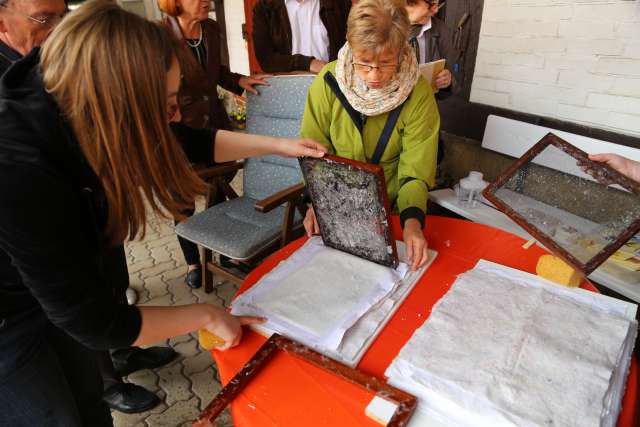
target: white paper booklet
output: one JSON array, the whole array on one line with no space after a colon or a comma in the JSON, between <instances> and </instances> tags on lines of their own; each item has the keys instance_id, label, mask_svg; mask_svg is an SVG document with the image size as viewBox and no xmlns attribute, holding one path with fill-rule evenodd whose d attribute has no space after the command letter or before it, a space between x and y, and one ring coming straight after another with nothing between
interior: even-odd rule
<instances>
[{"instance_id":1,"label":"white paper booklet","mask_svg":"<svg viewBox=\"0 0 640 427\"><path fill-rule=\"evenodd\" d=\"M267 327L272 326L274 330L286 330L306 340L311 340L328 349L334 350L338 348L346 331L365 313L393 290L395 284L403 278L409 268L403 263L395 270L325 246L320 238L314 237L307 242L297 251L261 279L259 283L237 298L233 303L232 313L239 315L257 315L267 317L268 321Z\"/></svg>"},{"instance_id":2,"label":"white paper booklet","mask_svg":"<svg viewBox=\"0 0 640 427\"><path fill-rule=\"evenodd\" d=\"M429 318L413 335L386 371L390 383L416 395L419 399L418 413L410 425L485 426L600 426L613 427L617 421L638 326L635 320L636 305L580 289L563 288L536 276L486 261L480 260L475 268L459 276L449 291L435 306ZM426 419L434 423L413 424Z\"/></svg>"},{"instance_id":3,"label":"white paper booklet","mask_svg":"<svg viewBox=\"0 0 640 427\"><path fill-rule=\"evenodd\" d=\"M439 91L435 86L435 79L438 74L445 68L446 59L441 59L439 60L419 65L419 69L421 74L426 81L432 86L435 94Z\"/></svg>"},{"instance_id":4,"label":"white paper booklet","mask_svg":"<svg viewBox=\"0 0 640 427\"><path fill-rule=\"evenodd\" d=\"M414 273L407 270L404 243L396 242L401 263L396 271L325 246L319 237L313 237L286 260L282 262L252 287L233 301L232 313L238 315L264 316L269 320L263 325L258 325L255 329L266 335L277 332L300 342L352 367L356 366L372 342L407 296L422 275L437 256L437 252L429 250L429 263Z\"/></svg>"}]
</instances>

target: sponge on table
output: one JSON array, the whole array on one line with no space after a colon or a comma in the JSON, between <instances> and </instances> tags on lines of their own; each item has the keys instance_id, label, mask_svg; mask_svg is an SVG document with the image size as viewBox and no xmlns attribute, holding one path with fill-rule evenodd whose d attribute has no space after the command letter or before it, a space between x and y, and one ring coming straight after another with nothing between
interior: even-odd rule
<instances>
[{"instance_id":1,"label":"sponge on table","mask_svg":"<svg viewBox=\"0 0 640 427\"><path fill-rule=\"evenodd\" d=\"M579 286L582 280L582 276L573 268L563 260L553 255L542 255L539 259L536 268L537 275L561 285L569 287L575 287Z\"/></svg>"}]
</instances>

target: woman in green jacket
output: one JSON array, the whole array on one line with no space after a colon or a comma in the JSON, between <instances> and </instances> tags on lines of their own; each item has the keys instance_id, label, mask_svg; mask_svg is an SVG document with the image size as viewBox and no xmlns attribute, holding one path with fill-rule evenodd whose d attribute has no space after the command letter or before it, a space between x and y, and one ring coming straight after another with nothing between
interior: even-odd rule
<instances>
[{"instance_id":1,"label":"woman in green jacket","mask_svg":"<svg viewBox=\"0 0 640 427\"><path fill-rule=\"evenodd\" d=\"M410 26L403 0L361 0L352 7L348 20L347 42L338 54L338 59L323 68L309 90L300 135L325 144L330 152L343 157L378 164L384 169L389 199L395 212L399 212L409 261L413 271L427 262L427 243L422 231L424 223L429 186L434 185L440 119L432 89L419 74L416 58L407 41ZM319 232L313 209L309 208L304 223L308 235Z\"/></svg>"}]
</instances>

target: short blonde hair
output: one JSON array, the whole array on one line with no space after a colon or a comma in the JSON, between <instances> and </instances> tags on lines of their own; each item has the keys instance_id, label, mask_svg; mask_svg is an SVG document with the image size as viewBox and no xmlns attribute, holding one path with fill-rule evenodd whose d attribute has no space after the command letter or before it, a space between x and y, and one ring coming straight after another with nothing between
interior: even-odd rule
<instances>
[{"instance_id":1,"label":"short blonde hair","mask_svg":"<svg viewBox=\"0 0 640 427\"><path fill-rule=\"evenodd\" d=\"M158 6L161 11L166 14L175 17L181 14L180 13L177 0L158 0Z\"/></svg>"},{"instance_id":2,"label":"short blonde hair","mask_svg":"<svg viewBox=\"0 0 640 427\"><path fill-rule=\"evenodd\" d=\"M347 39L353 51L359 52L364 51L371 52L376 55L389 50L401 50L406 44L409 36L410 22L405 8L406 4L405 0L359 0L352 8L349 15L347 25Z\"/></svg>"}]
</instances>

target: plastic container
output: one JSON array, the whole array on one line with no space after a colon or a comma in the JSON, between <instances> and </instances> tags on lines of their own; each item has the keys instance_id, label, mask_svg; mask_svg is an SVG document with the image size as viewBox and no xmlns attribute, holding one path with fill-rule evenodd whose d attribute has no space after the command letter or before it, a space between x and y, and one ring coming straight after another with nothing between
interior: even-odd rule
<instances>
[{"instance_id":1,"label":"plastic container","mask_svg":"<svg viewBox=\"0 0 640 427\"><path fill-rule=\"evenodd\" d=\"M482 191L489 183L483 180L483 173L476 171L471 171L467 177L461 179L459 182L454 188L460 203L467 207L476 207L478 201L482 202L484 199L481 194Z\"/></svg>"}]
</instances>

